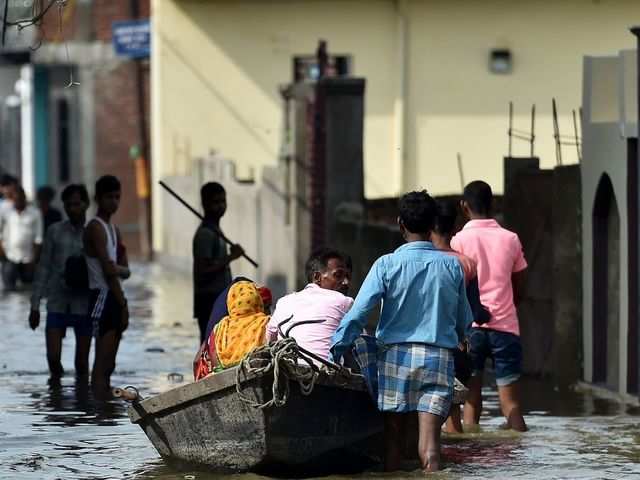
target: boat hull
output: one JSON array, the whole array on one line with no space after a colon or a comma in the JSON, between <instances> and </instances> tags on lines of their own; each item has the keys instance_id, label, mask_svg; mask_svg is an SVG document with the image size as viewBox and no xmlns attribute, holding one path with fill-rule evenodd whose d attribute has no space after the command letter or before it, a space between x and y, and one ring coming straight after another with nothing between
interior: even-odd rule
<instances>
[{"instance_id":1,"label":"boat hull","mask_svg":"<svg viewBox=\"0 0 640 480\"><path fill-rule=\"evenodd\" d=\"M235 382L236 370L231 369L132 405L129 412L132 422L139 424L161 456L170 462L204 465L213 470L229 472L310 469L325 467L328 458L345 460L345 464L354 466L356 458L379 458L381 445L382 417L367 393L361 376L355 375L339 379L322 373L310 395L304 396L295 382L291 382L289 398L284 406L257 409L242 401L236 390ZM249 377L242 384L244 394L257 403L263 403L271 399L273 379L271 375ZM342 466L331 464L338 469Z\"/></svg>"}]
</instances>

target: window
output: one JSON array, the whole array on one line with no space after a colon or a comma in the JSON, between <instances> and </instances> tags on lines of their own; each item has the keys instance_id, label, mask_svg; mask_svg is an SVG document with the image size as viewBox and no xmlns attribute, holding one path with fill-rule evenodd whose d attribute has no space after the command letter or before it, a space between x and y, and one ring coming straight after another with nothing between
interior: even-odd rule
<instances>
[{"instance_id":1,"label":"window","mask_svg":"<svg viewBox=\"0 0 640 480\"><path fill-rule=\"evenodd\" d=\"M58 164L59 181L64 183L70 181L70 129L71 131L70 124L69 103L66 98L62 98L57 101L57 132L58 138L57 147L58 149L57 154L59 165Z\"/></svg>"}]
</instances>

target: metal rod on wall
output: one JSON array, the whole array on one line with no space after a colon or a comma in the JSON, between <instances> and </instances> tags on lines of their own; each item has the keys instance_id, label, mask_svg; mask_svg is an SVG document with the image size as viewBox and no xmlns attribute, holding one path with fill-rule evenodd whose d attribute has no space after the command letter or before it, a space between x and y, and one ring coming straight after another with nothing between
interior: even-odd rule
<instances>
[{"instance_id":1,"label":"metal rod on wall","mask_svg":"<svg viewBox=\"0 0 640 480\"><path fill-rule=\"evenodd\" d=\"M513 103L511 100L509 103L509 120L508 139L509 137L508 154L509 158L513 157L512 156L512 142L513 120Z\"/></svg>"},{"instance_id":2,"label":"metal rod on wall","mask_svg":"<svg viewBox=\"0 0 640 480\"><path fill-rule=\"evenodd\" d=\"M531 116L531 130L530 151L530 155L533 159L534 156L535 144L535 123L536 109L536 105L534 104L532 105Z\"/></svg>"}]
</instances>

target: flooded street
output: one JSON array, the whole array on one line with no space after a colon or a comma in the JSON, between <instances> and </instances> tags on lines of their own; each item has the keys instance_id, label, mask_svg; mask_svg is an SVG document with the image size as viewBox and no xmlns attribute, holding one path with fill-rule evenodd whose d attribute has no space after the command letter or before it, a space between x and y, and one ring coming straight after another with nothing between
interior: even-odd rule
<instances>
[{"instance_id":1,"label":"flooded street","mask_svg":"<svg viewBox=\"0 0 640 480\"><path fill-rule=\"evenodd\" d=\"M64 346L63 363L68 372L59 385L49 385L44 346L44 323L35 334L27 328L28 299L25 295L13 294L0 299L0 382L0 479L211 479L220 477L203 472L174 470L164 464L139 428L129 423L125 405L117 401L105 403L93 401L85 384L77 384L73 376L73 334L69 330ZM584 394L570 392L561 394L545 383L530 381L525 386L525 410L531 431L523 435L500 431L501 418L497 416L497 393L487 388L486 414L482 420L484 431L477 434L444 438L445 471L433 477L441 479L490 478L497 479L640 479L640 432L638 411ZM197 326L190 318L191 306L189 279L162 270L156 266L137 266L127 288L132 319L122 343L113 383L118 386L135 385L145 397L173 388L191 377L191 364L197 341ZM420 478L419 471L403 475L363 474L359 478ZM243 474L243 479L260 477Z\"/></svg>"}]
</instances>

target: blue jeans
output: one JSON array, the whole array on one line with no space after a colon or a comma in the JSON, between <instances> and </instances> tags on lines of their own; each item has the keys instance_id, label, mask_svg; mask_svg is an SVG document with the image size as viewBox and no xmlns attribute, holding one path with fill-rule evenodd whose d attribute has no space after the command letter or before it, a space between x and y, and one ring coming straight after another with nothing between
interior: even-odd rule
<instances>
[{"instance_id":1,"label":"blue jeans","mask_svg":"<svg viewBox=\"0 0 640 480\"><path fill-rule=\"evenodd\" d=\"M517 381L520 377L522 373L522 347L520 337L510 333L497 331L484 328L472 328L471 334L469 335L470 353L472 359L474 374L481 373L484 369L487 358L491 358L494 366L496 378L496 382L498 386L507 386Z\"/></svg>"}]
</instances>

